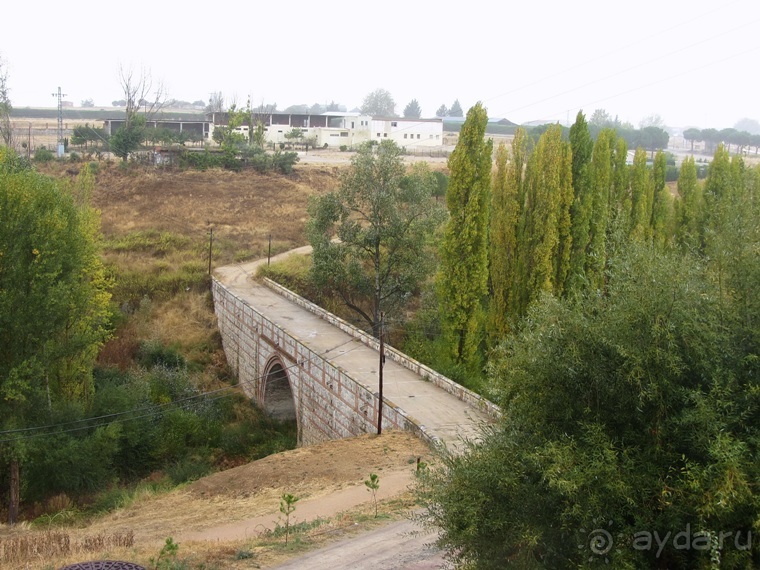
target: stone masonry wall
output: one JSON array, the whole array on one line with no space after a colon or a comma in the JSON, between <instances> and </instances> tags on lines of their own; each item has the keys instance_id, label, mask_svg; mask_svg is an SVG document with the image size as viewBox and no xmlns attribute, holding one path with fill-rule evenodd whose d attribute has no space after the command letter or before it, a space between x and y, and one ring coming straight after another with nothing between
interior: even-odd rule
<instances>
[{"instance_id":1,"label":"stone masonry wall","mask_svg":"<svg viewBox=\"0 0 760 570\"><path fill-rule=\"evenodd\" d=\"M378 409L378 396L349 377L343 369L307 347L300 340L266 317L214 278L212 285L212 293L222 342L229 366L237 375L239 384L246 394L265 408L263 376L275 358L287 372L298 418L299 444L307 445L330 439L335 439L375 432ZM401 429L413 432L434 445L438 441L391 401L384 397L383 414L383 429Z\"/></svg>"}]
</instances>

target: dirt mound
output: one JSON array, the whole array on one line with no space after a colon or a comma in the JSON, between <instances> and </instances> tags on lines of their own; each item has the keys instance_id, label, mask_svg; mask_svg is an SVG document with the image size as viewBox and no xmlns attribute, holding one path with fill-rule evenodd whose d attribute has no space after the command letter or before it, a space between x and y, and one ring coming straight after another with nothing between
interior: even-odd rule
<instances>
[{"instance_id":1,"label":"dirt mound","mask_svg":"<svg viewBox=\"0 0 760 570\"><path fill-rule=\"evenodd\" d=\"M254 517L278 513L279 501L282 493L291 493L303 499L319 499L351 486L362 485L371 473L378 473L383 488L384 476L404 470L412 473L417 456L428 462L435 456L426 445L409 433L389 431L380 436L368 435L342 440L336 440L280 453L206 477L185 487L166 494L142 497L129 506L99 519L84 531L90 534L99 530L128 530L134 532L136 544L154 543L168 536L178 536L190 532L198 532Z\"/></svg>"},{"instance_id":2,"label":"dirt mound","mask_svg":"<svg viewBox=\"0 0 760 570\"><path fill-rule=\"evenodd\" d=\"M223 496L231 498L242 498L252 496L264 490L280 489L306 496L316 494L349 483L360 482L368 478L370 473L376 473L382 477L383 472L414 464L418 456L429 460L430 450L418 439L405 432L388 432L382 436L368 435L342 440L337 440L284 452L203 478L189 486L186 491L195 497L204 498Z\"/></svg>"}]
</instances>

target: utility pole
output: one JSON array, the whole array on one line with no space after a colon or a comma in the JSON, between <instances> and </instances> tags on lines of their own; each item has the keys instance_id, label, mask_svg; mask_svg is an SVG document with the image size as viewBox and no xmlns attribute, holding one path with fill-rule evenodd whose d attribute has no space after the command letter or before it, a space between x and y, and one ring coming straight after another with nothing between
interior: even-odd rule
<instances>
[{"instance_id":1,"label":"utility pole","mask_svg":"<svg viewBox=\"0 0 760 570\"><path fill-rule=\"evenodd\" d=\"M64 153L63 121L62 112L62 99L68 94L62 94L60 86L58 88L57 93L52 93L52 96L57 97L58 107L58 115L57 138L57 153L58 159L62 157Z\"/></svg>"},{"instance_id":2,"label":"utility pole","mask_svg":"<svg viewBox=\"0 0 760 570\"><path fill-rule=\"evenodd\" d=\"M212 255L213 233L213 226L209 226L209 240L208 263L208 275L211 276L212 272Z\"/></svg>"},{"instance_id":3,"label":"utility pole","mask_svg":"<svg viewBox=\"0 0 760 570\"><path fill-rule=\"evenodd\" d=\"M380 352L379 361L379 391L378 414L377 435L381 435L382 431L383 400L383 369L385 361L384 340L384 312L380 312L380 340L379 338L380 345L379 354Z\"/></svg>"}]
</instances>

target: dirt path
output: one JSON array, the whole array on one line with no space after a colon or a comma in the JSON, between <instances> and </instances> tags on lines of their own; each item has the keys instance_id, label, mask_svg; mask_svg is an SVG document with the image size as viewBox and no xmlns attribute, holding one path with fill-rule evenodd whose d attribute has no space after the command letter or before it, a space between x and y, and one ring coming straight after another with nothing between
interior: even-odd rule
<instances>
[{"instance_id":1,"label":"dirt path","mask_svg":"<svg viewBox=\"0 0 760 570\"><path fill-rule=\"evenodd\" d=\"M320 518L331 518L341 512L363 506L371 510L373 498L364 484L356 484L319 497L301 500L295 504L296 509L289 523L294 524L313 521ZM270 513L226 524L214 526L197 532L192 532L180 535L180 539L190 541L229 541L246 539L274 529L277 524L284 524L284 519L280 512L273 509ZM408 490L413 480L413 471L409 468L384 473L381 478L377 497L379 501L394 497Z\"/></svg>"},{"instance_id":2,"label":"dirt path","mask_svg":"<svg viewBox=\"0 0 760 570\"><path fill-rule=\"evenodd\" d=\"M328 546L301 556L281 565L274 566L273 570L363 570L438 570L446 567L443 553L431 544L435 536L429 534L421 534L418 529L412 522L404 520L396 522L364 534Z\"/></svg>"}]
</instances>

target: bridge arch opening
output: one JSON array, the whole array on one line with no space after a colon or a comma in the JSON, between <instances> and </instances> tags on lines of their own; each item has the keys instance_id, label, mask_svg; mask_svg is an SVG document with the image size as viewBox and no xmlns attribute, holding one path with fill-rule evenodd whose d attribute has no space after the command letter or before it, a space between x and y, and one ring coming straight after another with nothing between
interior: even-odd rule
<instances>
[{"instance_id":1,"label":"bridge arch opening","mask_svg":"<svg viewBox=\"0 0 760 570\"><path fill-rule=\"evenodd\" d=\"M282 365L278 358L270 364L265 375L264 394L263 402L265 411L273 418L282 421L297 421L297 414L293 394L287 372Z\"/></svg>"}]
</instances>

